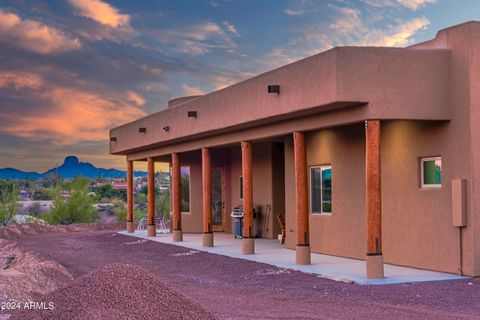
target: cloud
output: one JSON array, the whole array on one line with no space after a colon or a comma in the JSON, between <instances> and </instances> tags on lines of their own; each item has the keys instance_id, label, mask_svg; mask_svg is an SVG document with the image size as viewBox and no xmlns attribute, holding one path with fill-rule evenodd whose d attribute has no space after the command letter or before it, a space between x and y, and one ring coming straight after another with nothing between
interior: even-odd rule
<instances>
[{"instance_id":1,"label":"cloud","mask_svg":"<svg viewBox=\"0 0 480 320\"><path fill-rule=\"evenodd\" d=\"M229 24L227 25L225 30L218 24L208 21L203 23L188 26L173 30L163 32L160 36L160 41L164 44L169 44L176 50L183 53L191 55L202 55L210 52L213 50L232 50L238 47L226 31L235 35L236 30L234 26Z\"/></svg>"},{"instance_id":2,"label":"cloud","mask_svg":"<svg viewBox=\"0 0 480 320\"><path fill-rule=\"evenodd\" d=\"M40 54L55 54L80 49L82 45L78 39L72 39L59 30L34 20L26 19L21 19L17 14L5 12L0 8L0 43L9 45Z\"/></svg>"},{"instance_id":3,"label":"cloud","mask_svg":"<svg viewBox=\"0 0 480 320\"><path fill-rule=\"evenodd\" d=\"M142 106L145 104L145 100L138 94L132 91L128 91L127 93L127 97L128 101L135 103L138 106Z\"/></svg>"},{"instance_id":4,"label":"cloud","mask_svg":"<svg viewBox=\"0 0 480 320\"><path fill-rule=\"evenodd\" d=\"M89 18L101 24L109 26L113 28L128 27L130 19L129 15L125 14L120 14L118 9L113 7L109 4L101 1L102 0L70 0L70 3L78 10L78 14L85 17Z\"/></svg>"},{"instance_id":5,"label":"cloud","mask_svg":"<svg viewBox=\"0 0 480 320\"><path fill-rule=\"evenodd\" d=\"M239 35L239 34L235 26L227 21L223 21L223 23L227 30L231 33L237 36Z\"/></svg>"},{"instance_id":6,"label":"cloud","mask_svg":"<svg viewBox=\"0 0 480 320\"><path fill-rule=\"evenodd\" d=\"M336 20L330 24L327 31L328 39L321 35L316 39L326 47L330 47L342 45L379 46L405 46L412 43L412 36L419 31L427 27L431 23L426 17L416 18L384 28L373 26L363 21L368 21L363 19L361 11L353 8L339 7L333 7L339 14Z\"/></svg>"},{"instance_id":7,"label":"cloud","mask_svg":"<svg viewBox=\"0 0 480 320\"><path fill-rule=\"evenodd\" d=\"M283 65L326 50L336 46L376 46L401 47L409 45L414 42L413 36L419 31L425 29L431 23L426 17L416 18L391 24L386 27L379 27L371 23L369 19L365 19L359 9L353 8L330 6L338 14L332 21L318 25L307 26L287 44L285 46L272 49L268 54L267 61L274 61L273 66Z\"/></svg>"},{"instance_id":8,"label":"cloud","mask_svg":"<svg viewBox=\"0 0 480 320\"><path fill-rule=\"evenodd\" d=\"M50 139L56 143L62 145L84 141L106 141L109 128L145 115L144 111L139 108L137 102L133 103L111 92L98 93L84 88L55 84L50 82L43 76L36 74L28 74L24 72L9 71L0 73L0 79L7 79L0 83L0 96L4 97L0 114L0 132L14 136L34 139ZM24 100L35 101L35 104L22 104ZM21 96L15 91L22 90Z\"/></svg>"},{"instance_id":9,"label":"cloud","mask_svg":"<svg viewBox=\"0 0 480 320\"><path fill-rule=\"evenodd\" d=\"M183 93L187 96L203 95L204 93L200 88L187 85L188 84L182 84L181 87Z\"/></svg>"},{"instance_id":10,"label":"cloud","mask_svg":"<svg viewBox=\"0 0 480 320\"><path fill-rule=\"evenodd\" d=\"M6 88L10 87L17 91L25 88L32 89L38 89L42 85L42 81L40 77L36 75L31 74L22 72L0 72L0 88Z\"/></svg>"},{"instance_id":11,"label":"cloud","mask_svg":"<svg viewBox=\"0 0 480 320\"><path fill-rule=\"evenodd\" d=\"M284 9L284 13L290 16L301 16L306 14L313 13L320 11L322 9L321 8L326 4L319 1L305 0L294 0L289 7L288 7Z\"/></svg>"},{"instance_id":12,"label":"cloud","mask_svg":"<svg viewBox=\"0 0 480 320\"><path fill-rule=\"evenodd\" d=\"M288 15L292 16L296 16L303 15L305 12L305 10L299 9L290 9L288 8L283 11Z\"/></svg>"},{"instance_id":13,"label":"cloud","mask_svg":"<svg viewBox=\"0 0 480 320\"><path fill-rule=\"evenodd\" d=\"M413 10L417 10L420 7L425 5L430 4L436 3L436 0L397 0L398 3L404 6Z\"/></svg>"},{"instance_id":14,"label":"cloud","mask_svg":"<svg viewBox=\"0 0 480 320\"><path fill-rule=\"evenodd\" d=\"M376 7L389 7L402 6L415 11L415 10L420 9L419 8L429 4L433 4L437 2L437 0L361 0L365 3L371 6Z\"/></svg>"}]
</instances>

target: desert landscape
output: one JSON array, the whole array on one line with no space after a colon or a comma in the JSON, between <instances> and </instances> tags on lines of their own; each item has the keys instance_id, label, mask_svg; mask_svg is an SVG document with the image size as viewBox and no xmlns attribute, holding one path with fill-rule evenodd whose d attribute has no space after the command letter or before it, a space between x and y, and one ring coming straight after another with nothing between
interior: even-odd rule
<instances>
[{"instance_id":1,"label":"desert landscape","mask_svg":"<svg viewBox=\"0 0 480 320\"><path fill-rule=\"evenodd\" d=\"M19 302L23 304L28 301L53 303L54 308L43 310L26 309L16 310L2 310L2 319L241 319L254 318L348 319L480 319L480 279L377 286L366 286L337 282L308 274L264 264L221 256L116 234L121 225L87 224L64 226L17 225L0 229L2 266L0 273L1 302Z\"/></svg>"}]
</instances>

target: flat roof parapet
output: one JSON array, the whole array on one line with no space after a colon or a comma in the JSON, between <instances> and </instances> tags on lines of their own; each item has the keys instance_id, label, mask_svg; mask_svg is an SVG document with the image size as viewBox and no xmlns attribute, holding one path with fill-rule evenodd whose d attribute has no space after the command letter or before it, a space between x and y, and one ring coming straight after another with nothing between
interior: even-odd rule
<instances>
[{"instance_id":1,"label":"flat roof parapet","mask_svg":"<svg viewBox=\"0 0 480 320\"><path fill-rule=\"evenodd\" d=\"M192 96L185 96L171 99L168 103L168 108L172 108L180 105L187 102L195 99L202 96L203 95L194 95Z\"/></svg>"}]
</instances>

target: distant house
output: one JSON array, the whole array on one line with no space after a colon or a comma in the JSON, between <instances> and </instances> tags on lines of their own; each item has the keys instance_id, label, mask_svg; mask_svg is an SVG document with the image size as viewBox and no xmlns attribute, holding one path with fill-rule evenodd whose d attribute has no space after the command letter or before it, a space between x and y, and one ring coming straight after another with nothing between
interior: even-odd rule
<instances>
[{"instance_id":1,"label":"distant house","mask_svg":"<svg viewBox=\"0 0 480 320\"><path fill-rule=\"evenodd\" d=\"M171 100L166 109L110 130L110 154L126 156L131 178L134 161L148 161L149 185L153 186L154 162L166 162L171 164L172 220L174 241L182 241L182 232L204 232L204 245L212 245L214 231L232 232L230 212L243 203L243 228L242 253L254 254L255 236L278 237L281 218L286 223L286 247L296 250L297 264L309 264L310 251L326 254L366 260L367 277L374 278L383 277L383 262L453 273L480 276L480 110L480 22L470 22L439 31L435 39L406 48L364 47L337 47L208 94ZM149 211L149 236L155 236L154 204ZM127 227L132 232L133 210L129 208ZM255 235L253 208L257 211L259 229ZM180 212L184 202L188 204L189 212ZM189 181L187 190L180 185L185 179ZM183 171L189 167L188 176Z\"/></svg>"},{"instance_id":2,"label":"distant house","mask_svg":"<svg viewBox=\"0 0 480 320\"><path fill-rule=\"evenodd\" d=\"M127 189L128 187L127 183L125 179L112 179L112 181L111 182L114 189Z\"/></svg>"}]
</instances>

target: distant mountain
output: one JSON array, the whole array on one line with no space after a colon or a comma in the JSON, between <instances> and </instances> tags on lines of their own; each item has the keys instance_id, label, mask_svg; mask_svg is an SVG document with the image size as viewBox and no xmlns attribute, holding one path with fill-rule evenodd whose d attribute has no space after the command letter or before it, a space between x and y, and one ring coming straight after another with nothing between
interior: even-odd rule
<instances>
[{"instance_id":1,"label":"distant mountain","mask_svg":"<svg viewBox=\"0 0 480 320\"><path fill-rule=\"evenodd\" d=\"M76 156L67 156L65 159L63 164L57 168L53 168L43 173L31 172L26 172L12 168L8 168L0 169L0 179L39 179L49 174L56 174L58 169L58 175L64 178L72 178L80 176L91 178L122 178L126 177L126 171L116 170L118 169L110 169L98 168L87 162L80 162ZM146 176L147 172L135 171L134 176Z\"/></svg>"},{"instance_id":2,"label":"distant mountain","mask_svg":"<svg viewBox=\"0 0 480 320\"><path fill-rule=\"evenodd\" d=\"M3 168L5 169L0 169L0 179L39 179L43 176L41 174L34 172L25 172L17 169L11 168Z\"/></svg>"}]
</instances>

